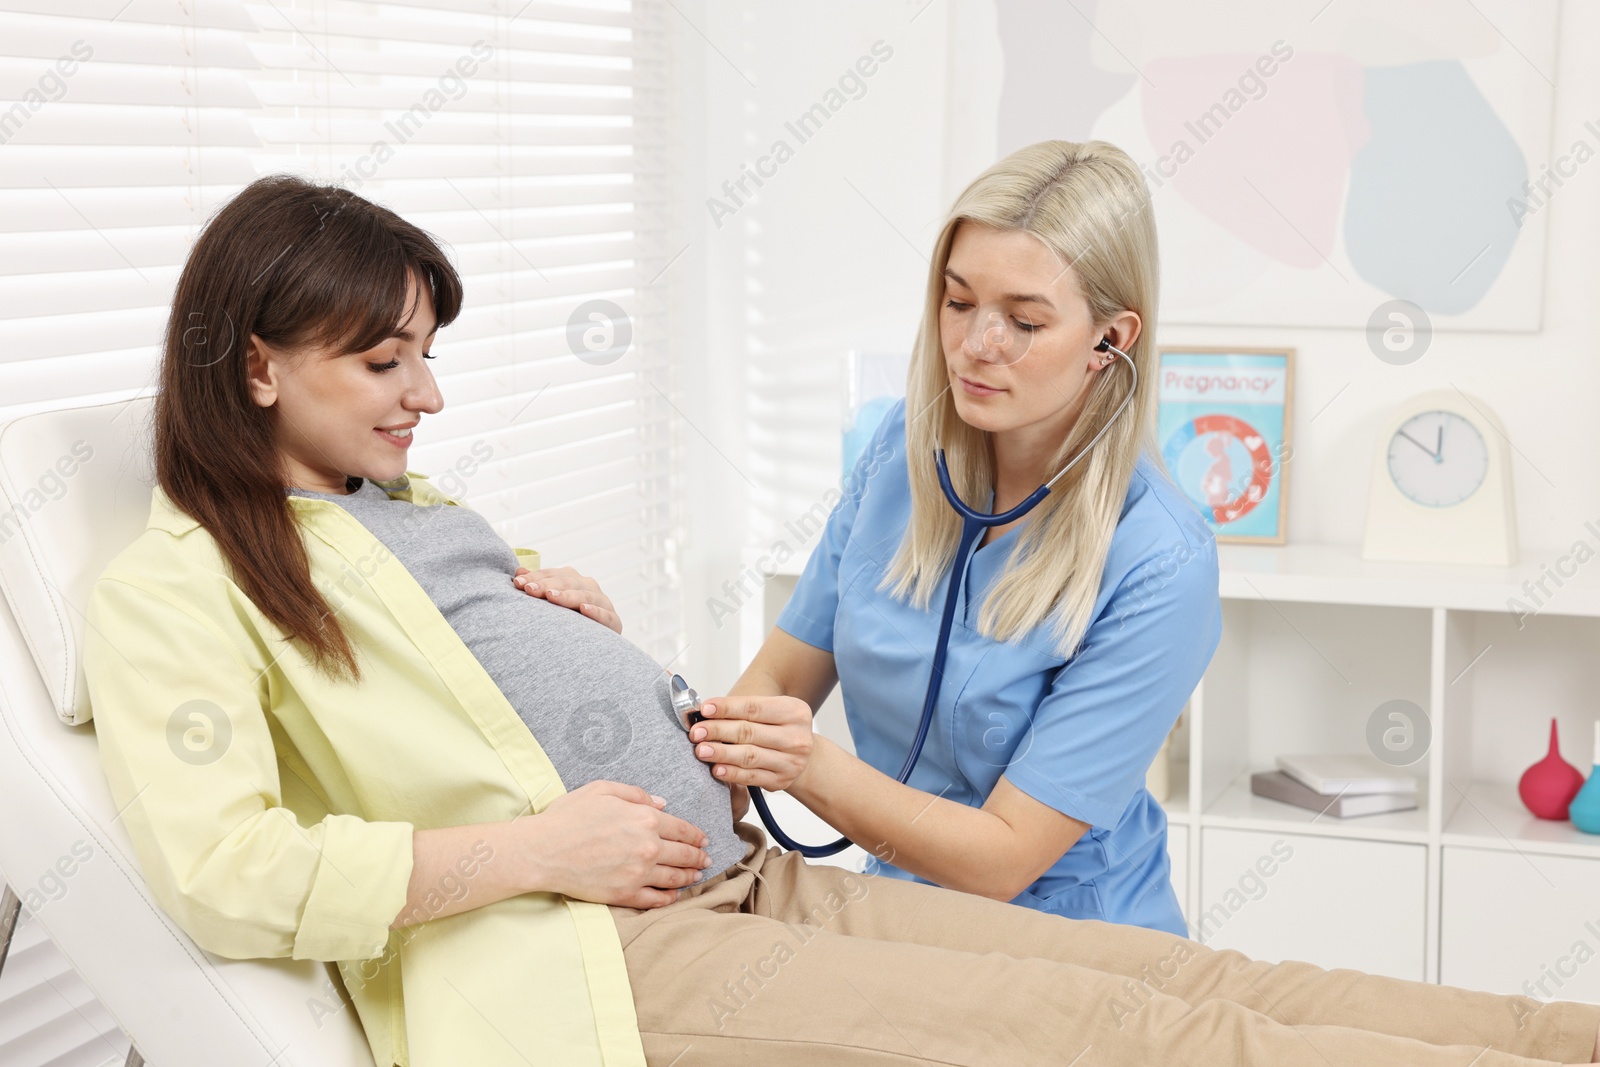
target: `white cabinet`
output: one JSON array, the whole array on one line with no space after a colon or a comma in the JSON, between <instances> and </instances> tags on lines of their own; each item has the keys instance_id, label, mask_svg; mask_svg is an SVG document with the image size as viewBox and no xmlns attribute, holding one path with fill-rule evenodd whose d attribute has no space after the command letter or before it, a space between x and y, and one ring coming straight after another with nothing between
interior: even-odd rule
<instances>
[{"instance_id":1,"label":"white cabinet","mask_svg":"<svg viewBox=\"0 0 1600 1067\"><path fill-rule=\"evenodd\" d=\"M1187 911L1190 843L1189 838L1189 828L1185 825L1169 826L1168 841L1168 848L1171 882L1186 919L1190 918Z\"/></svg>"},{"instance_id":2,"label":"white cabinet","mask_svg":"<svg viewBox=\"0 0 1600 1067\"><path fill-rule=\"evenodd\" d=\"M1238 912L1207 942L1270 959L1290 958L1508 993L1531 993L1540 999L1600 999L1600 918L1600 839L1528 814L1514 792L1520 773L1545 753L1551 717L1559 721L1565 758L1587 772L1592 725L1600 711L1600 571L1549 581L1554 553L1529 552L1512 568L1366 563L1353 548L1323 545L1226 546L1221 549L1224 640L1191 700L1189 803L1172 821L1187 822L1196 841L1188 918L1196 930L1264 835L1294 841L1294 859L1282 865L1267 895ZM1252 796L1247 779L1286 751L1359 752L1368 748L1368 723L1380 706L1394 698L1412 702L1426 713L1429 739L1409 768L1422 782L1415 811L1340 820Z\"/></svg>"},{"instance_id":3,"label":"white cabinet","mask_svg":"<svg viewBox=\"0 0 1600 1067\"><path fill-rule=\"evenodd\" d=\"M1441 982L1496 993L1528 995L1544 1002L1553 999L1600 1003L1600 859L1535 853L1445 846L1443 853Z\"/></svg>"},{"instance_id":4,"label":"white cabinet","mask_svg":"<svg viewBox=\"0 0 1600 1067\"><path fill-rule=\"evenodd\" d=\"M1296 834L1207 827L1202 832L1199 910L1189 917L1191 935L1213 948L1233 948L1259 960L1305 960L1326 968L1345 968L1419 981L1425 976L1426 846Z\"/></svg>"}]
</instances>

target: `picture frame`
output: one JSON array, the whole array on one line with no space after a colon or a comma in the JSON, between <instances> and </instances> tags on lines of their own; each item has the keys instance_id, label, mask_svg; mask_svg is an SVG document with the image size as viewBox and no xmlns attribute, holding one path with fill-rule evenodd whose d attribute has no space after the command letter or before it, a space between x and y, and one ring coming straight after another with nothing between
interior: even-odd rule
<instances>
[{"instance_id":1,"label":"picture frame","mask_svg":"<svg viewBox=\"0 0 1600 1067\"><path fill-rule=\"evenodd\" d=\"M1170 476L1199 511L1219 543L1284 544L1287 540L1286 522L1289 486L1285 462L1292 453L1292 429L1294 348L1193 346L1170 345L1157 347L1157 443Z\"/></svg>"}]
</instances>

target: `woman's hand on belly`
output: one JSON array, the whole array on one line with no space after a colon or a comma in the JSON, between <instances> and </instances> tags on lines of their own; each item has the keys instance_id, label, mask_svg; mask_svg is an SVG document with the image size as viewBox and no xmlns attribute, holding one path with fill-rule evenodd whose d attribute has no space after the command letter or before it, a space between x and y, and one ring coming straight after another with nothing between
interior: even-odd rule
<instances>
[{"instance_id":1,"label":"woman's hand on belly","mask_svg":"<svg viewBox=\"0 0 1600 1067\"><path fill-rule=\"evenodd\" d=\"M555 799L544 811L525 820L530 844L526 861L534 870L536 888L588 901L640 909L658 907L678 900L678 889L693 883L712 861L704 848L709 839L695 825L661 810L647 791L624 783L601 780L588 783Z\"/></svg>"},{"instance_id":2,"label":"woman's hand on belly","mask_svg":"<svg viewBox=\"0 0 1600 1067\"><path fill-rule=\"evenodd\" d=\"M713 776L731 785L756 786L773 792L787 789L807 770L814 744L811 708L803 701L789 696L727 696L705 701L700 711L704 718L689 729L697 757L712 766Z\"/></svg>"},{"instance_id":3,"label":"woman's hand on belly","mask_svg":"<svg viewBox=\"0 0 1600 1067\"><path fill-rule=\"evenodd\" d=\"M524 567L518 567L513 576L513 583L529 595L541 597L554 604L574 610L605 625L620 634L622 630L622 623L611 600L601 590L597 582L569 567L532 571Z\"/></svg>"}]
</instances>

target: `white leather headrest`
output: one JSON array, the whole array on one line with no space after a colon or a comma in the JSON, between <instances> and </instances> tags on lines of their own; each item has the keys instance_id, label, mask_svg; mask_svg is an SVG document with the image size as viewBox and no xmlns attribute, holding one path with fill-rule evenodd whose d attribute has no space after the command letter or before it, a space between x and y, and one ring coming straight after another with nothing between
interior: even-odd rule
<instances>
[{"instance_id":1,"label":"white leather headrest","mask_svg":"<svg viewBox=\"0 0 1600 1067\"><path fill-rule=\"evenodd\" d=\"M32 413L0 424L0 586L26 640L60 718L70 724L86 723L91 716L81 662L85 609L92 586L113 558L144 531L149 517L154 480L150 441L152 397Z\"/></svg>"}]
</instances>

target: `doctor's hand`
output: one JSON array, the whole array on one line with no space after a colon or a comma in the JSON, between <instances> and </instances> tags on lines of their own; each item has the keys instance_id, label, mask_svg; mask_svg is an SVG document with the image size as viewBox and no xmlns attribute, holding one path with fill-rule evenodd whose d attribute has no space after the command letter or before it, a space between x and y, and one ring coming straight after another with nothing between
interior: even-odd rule
<instances>
[{"instance_id":1,"label":"doctor's hand","mask_svg":"<svg viewBox=\"0 0 1600 1067\"><path fill-rule=\"evenodd\" d=\"M519 566L513 576L513 582L518 588L532 596L541 597L554 604L574 610L605 625L620 634L622 630L622 624L611 600L603 593L595 580L581 574L571 567L552 568L534 571Z\"/></svg>"},{"instance_id":2,"label":"doctor's hand","mask_svg":"<svg viewBox=\"0 0 1600 1067\"><path fill-rule=\"evenodd\" d=\"M697 757L711 765L715 778L732 785L753 786L772 791L786 790L806 771L814 746L811 708L803 701L789 696L732 696L707 699L700 711L706 718L689 729Z\"/></svg>"},{"instance_id":3,"label":"doctor's hand","mask_svg":"<svg viewBox=\"0 0 1600 1067\"><path fill-rule=\"evenodd\" d=\"M517 820L531 839L526 860L534 870L536 888L583 900L640 909L659 907L679 899L678 889L693 883L710 863L707 836L693 824L665 812L652 795L637 786L598 779L554 799L542 813Z\"/></svg>"}]
</instances>

